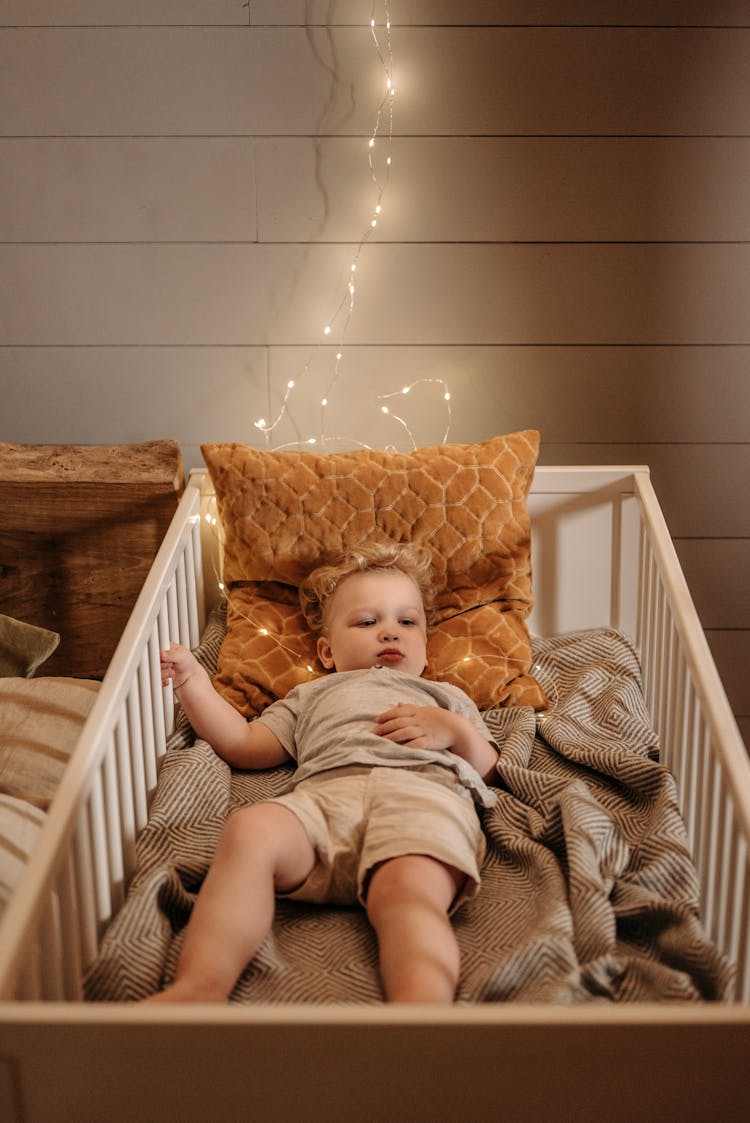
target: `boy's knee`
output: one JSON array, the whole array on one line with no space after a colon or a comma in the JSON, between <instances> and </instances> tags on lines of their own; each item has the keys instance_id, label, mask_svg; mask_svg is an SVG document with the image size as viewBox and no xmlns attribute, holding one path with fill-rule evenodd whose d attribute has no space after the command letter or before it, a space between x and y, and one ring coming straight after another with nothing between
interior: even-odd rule
<instances>
[{"instance_id":1,"label":"boy's knee","mask_svg":"<svg viewBox=\"0 0 750 1123\"><path fill-rule=\"evenodd\" d=\"M409 854L384 861L371 874L367 892L366 904L368 913L371 917L384 907L405 901L414 902L419 901L447 913L465 877L463 873L427 855Z\"/></svg>"},{"instance_id":2,"label":"boy's knee","mask_svg":"<svg viewBox=\"0 0 750 1123\"><path fill-rule=\"evenodd\" d=\"M291 831L296 831L296 821L285 808L266 802L262 802L242 807L232 812L226 821L223 832L223 838L230 843L260 845L264 843L273 843Z\"/></svg>"}]
</instances>

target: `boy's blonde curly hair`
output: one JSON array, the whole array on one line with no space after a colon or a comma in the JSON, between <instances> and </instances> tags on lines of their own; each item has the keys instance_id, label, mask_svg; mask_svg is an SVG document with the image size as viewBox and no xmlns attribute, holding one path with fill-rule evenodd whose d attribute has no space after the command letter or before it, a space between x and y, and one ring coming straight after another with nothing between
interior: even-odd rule
<instances>
[{"instance_id":1,"label":"boy's blonde curly hair","mask_svg":"<svg viewBox=\"0 0 750 1123\"><path fill-rule=\"evenodd\" d=\"M299 599L303 614L309 627L317 634L323 630L323 614L325 604L344 580L358 573L377 572L401 572L412 579L420 592L425 613L429 624L433 605L434 593L432 581L432 557L428 548L414 544L398 543L363 545L344 554L332 564L322 565L313 570L301 584L299 590Z\"/></svg>"}]
</instances>

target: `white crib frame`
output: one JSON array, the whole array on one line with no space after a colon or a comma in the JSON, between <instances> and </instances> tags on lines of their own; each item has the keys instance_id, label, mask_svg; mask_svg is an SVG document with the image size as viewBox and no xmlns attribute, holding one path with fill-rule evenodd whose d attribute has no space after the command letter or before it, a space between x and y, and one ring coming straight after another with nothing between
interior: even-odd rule
<instances>
[{"instance_id":1,"label":"white crib frame","mask_svg":"<svg viewBox=\"0 0 750 1123\"><path fill-rule=\"evenodd\" d=\"M170 638L196 645L209 603L217 594L214 501L205 471L194 472L122 637L19 889L7 908L0 930L0 1118L7 1121L177 1119L348 1120L454 1120L479 1116L591 1121L647 1118L731 1120L750 1117L750 766L645 467L538 467L530 497L536 606L529 624L540 635L610 624L634 636L642 658L646 698L662 742L662 758L676 775L682 808L702 887L704 921L711 936L737 965L736 1001L730 1004L551 1007L494 1004L445 1008L332 1006L167 1007L82 1003L81 976L124 897L173 716L173 698L159 683L158 652Z\"/></svg>"}]
</instances>

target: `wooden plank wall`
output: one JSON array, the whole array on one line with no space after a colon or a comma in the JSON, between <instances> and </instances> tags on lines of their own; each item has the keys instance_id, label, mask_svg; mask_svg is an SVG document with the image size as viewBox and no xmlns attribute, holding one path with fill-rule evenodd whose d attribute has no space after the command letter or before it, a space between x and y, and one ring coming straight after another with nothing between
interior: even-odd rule
<instances>
[{"instance_id":1,"label":"wooden plank wall","mask_svg":"<svg viewBox=\"0 0 750 1123\"><path fill-rule=\"evenodd\" d=\"M385 83L368 20L384 47L383 3L355 0L0 0L0 440L113 444L174 436L188 465L200 462L201 440L264 441L253 421L278 418L289 380L296 381L273 443L326 435L408 448L406 428L381 412L379 397L421 379L445 380L452 394L450 440L474 440L527 425L542 430L544 463L648 463L740 724L750 741L750 443L750 3L733 0L461 0L390 0L394 80L392 160L382 214L360 255L355 303L336 368L337 331L321 335L345 291L350 263L377 201L367 148ZM420 444L442 439L448 415L440 381L424 382L389 403Z\"/></svg>"}]
</instances>

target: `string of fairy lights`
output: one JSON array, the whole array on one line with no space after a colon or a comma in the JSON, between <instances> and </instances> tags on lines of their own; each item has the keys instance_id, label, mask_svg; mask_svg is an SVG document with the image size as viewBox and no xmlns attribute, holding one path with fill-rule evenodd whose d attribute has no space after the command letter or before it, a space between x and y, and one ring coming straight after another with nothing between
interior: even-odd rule
<instances>
[{"instance_id":1,"label":"string of fairy lights","mask_svg":"<svg viewBox=\"0 0 750 1123\"><path fill-rule=\"evenodd\" d=\"M320 435L293 442L272 446L273 436L288 414L290 399L312 367L312 355L306 359L298 376L287 381L277 415L271 421L261 416L253 424L265 439L266 445L278 451L292 447L317 446L323 450L332 442L369 448L365 442L327 434L327 417L332 394L344 374L346 336L354 309L363 252L380 222L392 168L393 112L396 90L394 83L390 12L388 1L384 0L380 24L376 16L377 3L372 5L369 29L384 78L383 94L376 111L374 125L367 139L367 166L375 191L375 200L364 230L354 248L347 274L346 284L333 313L323 326L317 346L328 345L335 339L335 359L332 373L320 402ZM380 413L401 427L415 449L417 444L408 421L394 406L399 398L402 402L417 386L425 385L437 388L444 405L446 420L441 442L447 443L452 421L450 390L444 378L419 378L397 390L376 395ZM282 638L250 618L232 599L220 577L217 583L231 608L255 629L257 634L300 661L310 675L317 673L312 664L305 662L302 653L287 645ZM204 516L214 534L220 533L214 497L212 510ZM465 656L446 670L471 662L472 656ZM534 664L532 674L539 671L539 664Z\"/></svg>"},{"instance_id":2,"label":"string of fairy lights","mask_svg":"<svg viewBox=\"0 0 750 1123\"><path fill-rule=\"evenodd\" d=\"M375 190L373 205L366 219L366 226L355 247L346 275L346 283L333 313L322 327L318 347L335 342L333 371L319 404L319 434L302 440L276 446L278 449L316 445L324 449L332 442L371 447L359 440L327 435L328 413L332 395L344 372L346 336L354 310L363 251L380 222L393 164L393 122L396 91L394 80L390 9L388 2L380 4L372 3L369 30L383 77L382 97L376 109L374 123L367 137L366 145L368 173ZM375 400L382 414L400 426L416 449L416 441L406 418L394 412L388 403L400 396L408 395L418 384L438 386L445 405L446 421L442 439L446 443L452 422L450 389L442 378L420 378L396 391L376 395ZM290 399L310 370L313 361L311 355L303 365L299 374L286 382L276 416L271 421L262 416L254 422L254 427L264 436L267 447L271 446L274 434L289 413ZM382 8L380 23L377 17L377 8Z\"/></svg>"}]
</instances>

